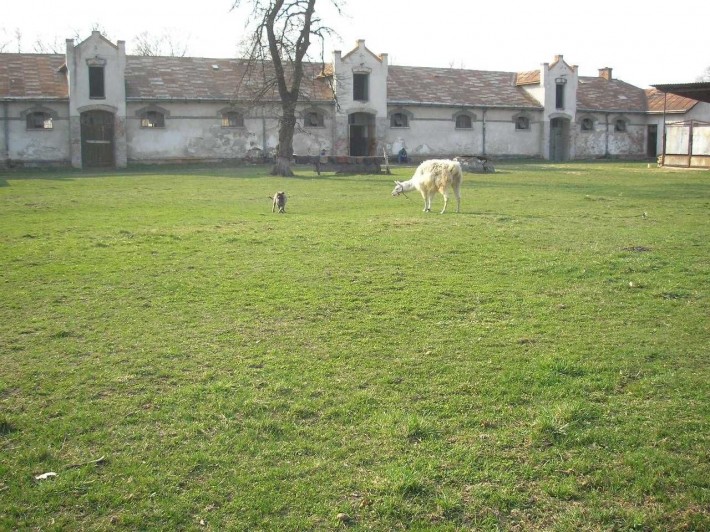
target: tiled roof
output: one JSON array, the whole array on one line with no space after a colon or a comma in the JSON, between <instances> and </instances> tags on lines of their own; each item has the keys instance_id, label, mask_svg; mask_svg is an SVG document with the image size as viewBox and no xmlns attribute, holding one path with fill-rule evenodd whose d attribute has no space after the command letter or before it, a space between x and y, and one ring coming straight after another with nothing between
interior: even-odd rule
<instances>
[{"instance_id":1,"label":"tiled roof","mask_svg":"<svg viewBox=\"0 0 710 532\"><path fill-rule=\"evenodd\" d=\"M61 69L65 62L65 56L57 54L0 54L0 97L7 98L48 99L68 99L68 86L65 71Z\"/></svg>"},{"instance_id":2,"label":"tiled roof","mask_svg":"<svg viewBox=\"0 0 710 532\"><path fill-rule=\"evenodd\" d=\"M278 100L276 87L266 87L256 78L246 79L246 61L238 59L183 58L170 57L127 56L126 83L127 98L135 100L208 100L227 101L252 99L254 94L264 92L266 100ZM521 87L540 82L540 70L521 73L404 66L389 66L388 103L393 104L421 104L526 108L541 108L540 104ZM63 68L66 56L58 54L0 54L0 98L21 99L68 99L67 73ZM577 102L579 111L663 112L665 94L655 89L641 89L617 79L607 80L600 77L579 77ZM325 76L321 63L307 63L302 84L304 99L314 101L332 101L332 93L327 78L332 72L332 65L325 65ZM692 108L698 101L671 94L667 94L666 112L684 112Z\"/></svg>"},{"instance_id":3,"label":"tiled roof","mask_svg":"<svg viewBox=\"0 0 710 532\"><path fill-rule=\"evenodd\" d=\"M247 77L247 64L245 60L233 59L187 58L171 57L128 56L126 70L126 99L165 100L251 100L258 94L267 100L278 100L276 87L266 87L257 76ZM332 101L332 92L325 81L318 77L322 70L322 65L314 63L304 64L305 73L301 86L301 90L306 100L325 101Z\"/></svg>"},{"instance_id":4,"label":"tiled roof","mask_svg":"<svg viewBox=\"0 0 710 532\"><path fill-rule=\"evenodd\" d=\"M607 80L600 77L584 77L580 75L577 94L577 110L582 111L611 111L634 112L645 112L647 107L646 98L644 90L617 79Z\"/></svg>"},{"instance_id":5,"label":"tiled roof","mask_svg":"<svg viewBox=\"0 0 710 532\"><path fill-rule=\"evenodd\" d=\"M699 103L695 100L668 93L665 99L666 94L654 88L644 89L648 103L648 111L652 113L663 113L665 107L665 111L671 113L686 112Z\"/></svg>"},{"instance_id":6,"label":"tiled roof","mask_svg":"<svg viewBox=\"0 0 710 532\"><path fill-rule=\"evenodd\" d=\"M507 72L465 70L461 69L399 66L390 66L388 81L388 103L412 103L450 105L540 108L540 104L522 89L515 85L515 73Z\"/></svg>"},{"instance_id":7,"label":"tiled roof","mask_svg":"<svg viewBox=\"0 0 710 532\"><path fill-rule=\"evenodd\" d=\"M516 73L516 85L522 86L523 85L536 84L540 83L540 70L533 70L535 71L522 72Z\"/></svg>"}]
</instances>

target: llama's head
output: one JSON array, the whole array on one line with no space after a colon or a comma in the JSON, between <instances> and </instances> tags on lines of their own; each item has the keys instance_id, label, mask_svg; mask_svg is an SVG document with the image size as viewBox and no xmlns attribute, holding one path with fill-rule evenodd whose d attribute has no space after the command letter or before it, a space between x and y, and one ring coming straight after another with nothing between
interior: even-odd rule
<instances>
[{"instance_id":1,"label":"llama's head","mask_svg":"<svg viewBox=\"0 0 710 532\"><path fill-rule=\"evenodd\" d=\"M402 183L398 181L394 181L395 185L396 185L392 192L392 196L397 196L403 193L404 191L404 187Z\"/></svg>"}]
</instances>

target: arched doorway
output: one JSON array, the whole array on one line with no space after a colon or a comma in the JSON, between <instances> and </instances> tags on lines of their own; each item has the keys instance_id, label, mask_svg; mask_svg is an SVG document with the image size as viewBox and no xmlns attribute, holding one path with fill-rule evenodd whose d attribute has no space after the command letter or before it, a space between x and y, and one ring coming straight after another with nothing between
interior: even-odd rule
<instances>
[{"instance_id":1,"label":"arched doorway","mask_svg":"<svg viewBox=\"0 0 710 532\"><path fill-rule=\"evenodd\" d=\"M349 114L348 124L349 122L349 155L354 156L368 156L375 155L376 145L375 124L374 115L361 112Z\"/></svg>"},{"instance_id":2,"label":"arched doorway","mask_svg":"<svg viewBox=\"0 0 710 532\"><path fill-rule=\"evenodd\" d=\"M115 167L114 144L114 116L111 112L99 110L93 110L81 113L80 117L81 129L81 145L82 167L86 168L97 167Z\"/></svg>"},{"instance_id":3,"label":"arched doorway","mask_svg":"<svg viewBox=\"0 0 710 532\"><path fill-rule=\"evenodd\" d=\"M557 117L550 120L550 152L549 159L554 162L562 162L569 159L569 147L568 143L569 135L569 128L570 120L565 118Z\"/></svg>"}]
</instances>

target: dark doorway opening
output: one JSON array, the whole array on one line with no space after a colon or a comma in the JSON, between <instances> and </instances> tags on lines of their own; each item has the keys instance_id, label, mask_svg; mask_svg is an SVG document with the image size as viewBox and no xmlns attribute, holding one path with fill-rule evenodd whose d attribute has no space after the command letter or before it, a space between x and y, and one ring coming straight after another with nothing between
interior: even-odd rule
<instances>
[{"instance_id":1,"label":"dark doorway opening","mask_svg":"<svg viewBox=\"0 0 710 532\"><path fill-rule=\"evenodd\" d=\"M550 123L550 160L554 162L562 162L569 159L568 147L569 125L569 120L564 118L553 118Z\"/></svg>"},{"instance_id":2,"label":"dark doorway opening","mask_svg":"<svg viewBox=\"0 0 710 532\"><path fill-rule=\"evenodd\" d=\"M647 156L653 158L657 157L658 125L648 125L647 132Z\"/></svg>"},{"instance_id":3,"label":"dark doorway opening","mask_svg":"<svg viewBox=\"0 0 710 532\"><path fill-rule=\"evenodd\" d=\"M351 156L370 156L375 155L376 146L375 127L374 115L366 113L354 113L349 116L349 147Z\"/></svg>"}]
</instances>

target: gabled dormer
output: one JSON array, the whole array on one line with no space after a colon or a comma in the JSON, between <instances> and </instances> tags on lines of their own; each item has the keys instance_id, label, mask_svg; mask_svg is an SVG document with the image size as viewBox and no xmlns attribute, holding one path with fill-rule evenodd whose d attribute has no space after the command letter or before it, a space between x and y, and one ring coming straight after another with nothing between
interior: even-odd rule
<instances>
[{"instance_id":1,"label":"gabled dormer","mask_svg":"<svg viewBox=\"0 0 710 532\"><path fill-rule=\"evenodd\" d=\"M83 168L97 166L111 166L124 167L127 163L125 70L126 65L125 42L119 41L115 45L97 31L93 31L90 37L76 45L70 38L66 42L66 63L69 91L70 146L72 165L77 168Z\"/></svg>"},{"instance_id":2,"label":"gabled dormer","mask_svg":"<svg viewBox=\"0 0 710 532\"><path fill-rule=\"evenodd\" d=\"M562 116L570 120L574 120L577 104L578 69L576 65L570 66L563 59L563 55L556 55L552 64L544 63L540 72L540 81L545 115L545 119L557 116Z\"/></svg>"},{"instance_id":3,"label":"gabled dormer","mask_svg":"<svg viewBox=\"0 0 710 532\"><path fill-rule=\"evenodd\" d=\"M387 54L376 55L367 48L364 40L357 40L357 47L343 56L339 50L333 53L333 65L336 84L336 95L342 112L348 114L363 112L382 117L387 115L387 91L388 61Z\"/></svg>"},{"instance_id":4,"label":"gabled dormer","mask_svg":"<svg viewBox=\"0 0 710 532\"><path fill-rule=\"evenodd\" d=\"M118 41L115 45L97 31L93 31L90 37L76 45L70 38L66 42L66 64L68 71L69 94L70 100L70 115L74 116L89 108L104 108L120 116L125 116L126 112L125 83L126 58L124 41Z\"/></svg>"}]
</instances>

